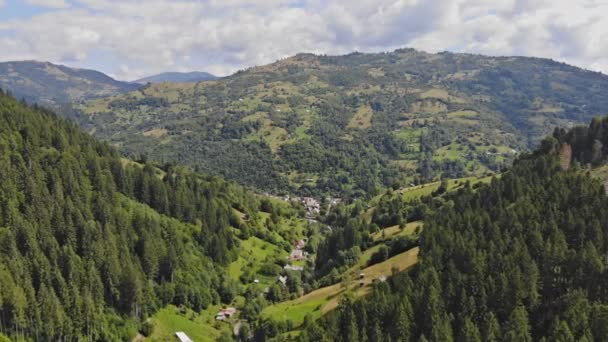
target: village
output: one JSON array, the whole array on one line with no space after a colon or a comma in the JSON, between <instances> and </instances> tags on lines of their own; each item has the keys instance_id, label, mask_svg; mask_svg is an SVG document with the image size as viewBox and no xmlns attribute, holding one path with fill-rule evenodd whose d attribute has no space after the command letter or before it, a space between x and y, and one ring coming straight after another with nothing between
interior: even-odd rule
<instances>
[{"instance_id":1,"label":"village","mask_svg":"<svg viewBox=\"0 0 608 342\"><path fill-rule=\"evenodd\" d=\"M274 282L282 287L287 287L290 272L303 272L307 263L312 260L310 253L306 249L308 240L305 236L296 240L291 243L291 250L285 258L282 274L277 275ZM318 224L320 215L328 211L332 207L338 205L342 199L329 197L321 201L312 197L300 197L287 195L282 197L271 196L284 202L295 203L302 206L304 210L304 215L299 218L306 220L310 224ZM224 322L230 324L235 331L246 321L239 318L238 305L234 306L223 306L215 313L214 320L217 322ZM193 341L184 331L176 331L175 336L181 342L191 342ZM267 285L262 291L262 295L268 296L271 288ZM242 214L241 219L248 222L250 218L246 214ZM252 284L260 284L260 279L256 278L252 280ZM297 295L302 296L303 292ZM328 226L327 229L332 230Z\"/></svg>"}]
</instances>

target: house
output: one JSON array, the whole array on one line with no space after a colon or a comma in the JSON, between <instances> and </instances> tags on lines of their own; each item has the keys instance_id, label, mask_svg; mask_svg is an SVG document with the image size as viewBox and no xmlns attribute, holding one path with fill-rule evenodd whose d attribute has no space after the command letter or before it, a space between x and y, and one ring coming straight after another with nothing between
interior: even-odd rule
<instances>
[{"instance_id":1,"label":"house","mask_svg":"<svg viewBox=\"0 0 608 342\"><path fill-rule=\"evenodd\" d=\"M288 276L279 276L278 279L278 281L284 285L286 285L287 277Z\"/></svg>"},{"instance_id":2,"label":"house","mask_svg":"<svg viewBox=\"0 0 608 342\"><path fill-rule=\"evenodd\" d=\"M294 243L296 249L304 249L304 248L306 244L307 243L303 240L301 239L297 241L296 240L295 245Z\"/></svg>"},{"instance_id":3,"label":"house","mask_svg":"<svg viewBox=\"0 0 608 342\"><path fill-rule=\"evenodd\" d=\"M315 199L311 197L304 197L303 200L304 205L308 207L318 207L320 206L318 201Z\"/></svg>"},{"instance_id":4,"label":"house","mask_svg":"<svg viewBox=\"0 0 608 342\"><path fill-rule=\"evenodd\" d=\"M259 282L259 280L258 279L254 279L254 283L258 284Z\"/></svg>"},{"instance_id":5,"label":"house","mask_svg":"<svg viewBox=\"0 0 608 342\"><path fill-rule=\"evenodd\" d=\"M176 337L178 338L180 342L193 342L193 340L188 337L185 333L180 331L175 333Z\"/></svg>"},{"instance_id":6,"label":"house","mask_svg":"<svg viewBox=\"0 0 608 342\"><path fill-rule=\"evenodd\" d=\"M235 308L231 307L226 307L228 308L221 309L216 315L216 320L223 320L231 318L236 312L237 311Z\"/></svg>"},{"instance_id":7,"label":"house","mask_svg":"<svg viewBox=\"0 0 608 342\"><path fill-rule=\"evenodd\" d=\"M365 277L365 273L360 273L359 275L359 279L363 279Z\"/></svg>"},{"instance_id":8,"label":"house","mask_svg":"<svg viewBox=\"0 0 608 342\"><path fill-rule=\"evenodd\" d=\"M304 254L302 250L300 249L296 249L291 252L290 257L291 260L303 260L304 258Z\"/></svg>"},{"instance_id":9,"label":"house","mask_svg":"<svg viewBox=\"0 0 608 342\"><path fill-rule=\"evenodd\" d=\"M320 211L320 204L316 199L309 197L303 197L302 201L308 214L311 215L318 214Z\"/></svg>"}]
</instances>

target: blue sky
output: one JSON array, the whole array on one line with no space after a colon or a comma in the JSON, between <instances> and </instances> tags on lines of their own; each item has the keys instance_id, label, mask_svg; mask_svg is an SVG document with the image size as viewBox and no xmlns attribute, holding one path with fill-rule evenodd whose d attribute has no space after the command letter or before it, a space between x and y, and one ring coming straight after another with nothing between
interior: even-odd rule
<instances>
[{"instance_id":1,"label":"blue sky","mask_svg":"<svg viewBox=\"0 0 608 342\"><path fill-rule=\"evenodd\" d=\"M481 53L491 55L520 55L552 58L589 69L608 72L608 19L604 19L603 13L608 13L608 2L584 0L349 0L26 0L0 0L0 61L34 59L100 70L120 79L130 80L158 72L200 70L225 75L249 66L266 64L301 52L342 54L354 51L371 52L391 50L402 47L412 47L431 52L445 51Z\"/></svg>"}]
</instances>

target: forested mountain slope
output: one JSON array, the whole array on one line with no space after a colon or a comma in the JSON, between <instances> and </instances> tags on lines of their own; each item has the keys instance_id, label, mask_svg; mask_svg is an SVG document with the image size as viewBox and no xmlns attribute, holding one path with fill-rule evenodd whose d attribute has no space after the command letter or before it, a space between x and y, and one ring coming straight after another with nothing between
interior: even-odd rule
<instances>
[{"instance_id":1,"label":"forested mountain slope","mask_svg":"<svg viewBox=\"0 0 608 342\"><path fill-rule=\"evenodd\" d=\"M512 57L494 57L449 53L431 54L403 48L390 53L369 54L355 53L344 56L320 56L302 54L268 65L245 70L220 80L193 84L155 84L127 94L88 102L81 109L80 123L99 137L118 145L128 154L137 156L145 151L154 160L174 160L265 190L364 196L388 185L424 182L439 176L452 178L495 171L510 163L515 153L535 145L550 127L571 125L608 112L608 76L544 59Z\"/></svg>"},{"instance_id":2,"label":"forested mountain slope","mask_svg":"<svg viewBox=\"0 0 608 342\"><path fill-rule=\"evenodd\" d=\"M72 68L47 62L27 61L17 61L0 63L0 88L8 90L17 98L23 98L29 103L35 103L54 108L64 106L71 102L78 102L82 100L115 95L136 89L140 85L132 83L118 81L98 71Z\"/></svg>"},{"instance_id":3,"label":"forested mountain slope","mask_svg":"<svg viewBox=\"0 0 608 342\"><path fill-rule=\"evenodd\" d=\"M243 232L247 225L235 215L235 209L254 217L259 205L254 197L239 187L216 178L198 175L170 164L160 168L121 159L115 150L84 133L74 124L60 119L46 110L30 107L0 92L0 271L0 332L17 339L22 337L40 341L85 339L111 341L132 339L143 319L169 303L199 310L220 302L225 279L219 270L237 257L235 232Z\"/></svg>"},{"instance_id":4,"label":"forested mountain slope","mask_svg":"<svg viewBox=\"0 0 608 342\"><path fill-rule=\"evenodd\" d=\"M346 297L337 311L318 322L308 320L299 339L303 341L330 341L337 337L339 341L389 340L410 341L531 341L535 340L566 341L580 340L601 341L608 339L608 309L605 255L608 251L608 200L603 184L576 165L567 170L569 163L564 162L564 146L572 146L573 156L582 163L587 161L604 137L602 129L608 121L595 119L589 128L576 128L570 131L556 129L555 136L544 140L538 152L520 157L512 167L490 183L464 188L444 195L439 199L422 200L429 205L420 239L420 263L413 271L396 275L386 283L379 283L370 298L355 301Z\"/></svg>"}]
</instances>

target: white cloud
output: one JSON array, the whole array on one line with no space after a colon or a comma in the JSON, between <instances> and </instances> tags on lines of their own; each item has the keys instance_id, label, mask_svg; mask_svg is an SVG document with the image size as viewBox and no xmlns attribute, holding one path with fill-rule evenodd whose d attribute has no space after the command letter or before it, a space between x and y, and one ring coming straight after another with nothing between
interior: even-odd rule
<instances>
[{"instance_id":1,"label":"white cloud","mask_svg":"<svg viewBox=\"0 0 608 342\"><path fill-rule=\"evenodd\" d=\"M527 55L554 58L585 67L608 72L608 21L600 16L608 10L600 1L540 0L372 0L362 1L340 0L269 0L252 2L244 0L148 0L144 2L136 0L78 0L81 8L64 8L30 18L0 22L0 46L11 46L0 53L0 59L37 59L68 63L75 66L102 65L102 70L124 79L131 79L166 70L191 70L196 69L225 74L247 66L264 64L300 52L339 54L354 51L378 51L408 46L433 52L447 50L498 55ZM62 0L26 0L58 8L68 4Z\"/></svg>"},{"instance_id":2,"label":"white cloud","mask_svg":"<svg viewBox=\"0 0 608 342\"><path fill-rule=\"evenodd\" d=\"M64 0L25 0L25 2L31 5L49 8L65 8L69 7L69 4Z\"/></svg>"}]
</instances>

